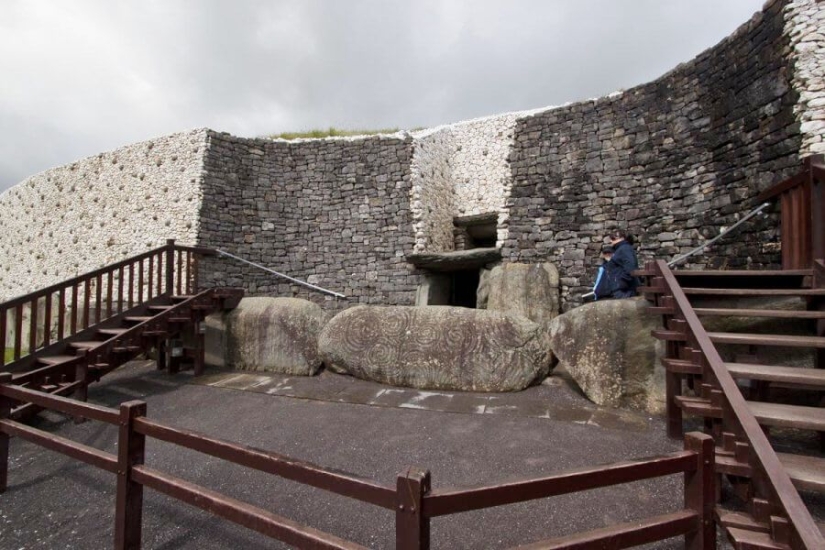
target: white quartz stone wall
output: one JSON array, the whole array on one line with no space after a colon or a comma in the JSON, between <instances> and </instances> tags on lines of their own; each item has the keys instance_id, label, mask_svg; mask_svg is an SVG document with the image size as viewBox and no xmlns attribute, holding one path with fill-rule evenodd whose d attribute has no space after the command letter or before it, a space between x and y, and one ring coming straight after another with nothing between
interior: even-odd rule
<instances>
[{"instance_id":1,"label":"white quartz stone wall","mask_svg":"<svg viewBox=\"0 0 825 550\"><path fill-rule=\"evenodd\" d=\"M430 251L449 251L454 249L453 234L453 217L455 196L453 186L452 168L450 160L451 152L455 149L450 128L443 128L435 131L419 133L413 143L413 156L411 168L411 187L410 208L412 215L415 243L414 248L415 252Z\"/></svg>"},{"instance_id":2,"label":"white quartz stone wall","mask_svg":"<svg viewBox=\"0 0 825 550\"><path fill-rule=\"evenodd\" d=\"M193 130L134 144L34 175L0 195L0 301L36 290L164 244L168 238L174 238L183 244L194 244L198 233L198 219L202 197L201 186L207 130Z\"/></svg>"},{"instance_id":3,"label":"white quartz stone wall","mask_svg":"<svg viewBox=\"0 0 825 550\"><path fill-rule=\"evenodd\" d=\"M802 157L814 154L825 154L825 2L814 0L794 0L785 6L785 32L790 37L793 53L794 64L792 83L799 96L795 111L800 127L802 142L800 153Z\"/></svg>"},{"instance_id":4,"label":"white quartz stone wall","mask_svg":"<svg viewBox=\"0 0 825 550\"><path fill-rule=\"evenodd\" d=\"M453 217L495 212L499 213L498 242L507 239L506 219L507 215L506 203L512 182L508 156L512 146L516 119L536 111L522 111L465 121L413 133L414 141L412 204L416 242L415 251L443 252L453 250Z\"/></svg>"}]
</instances>

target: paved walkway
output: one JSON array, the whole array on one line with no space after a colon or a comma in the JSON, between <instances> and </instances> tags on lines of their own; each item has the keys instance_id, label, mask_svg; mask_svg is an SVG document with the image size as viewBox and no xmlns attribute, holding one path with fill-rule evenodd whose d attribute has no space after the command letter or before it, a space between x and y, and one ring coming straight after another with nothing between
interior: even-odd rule
<instances>
[{"instance_id":1,"label":"paved walkway","mask_svg":"<svg viewBox=\"0 0 825 550\"><path fill-rule=\"evenodd\" d=\"M681 443L666 439L662 421L593 407L564 384L548 385L513 394L458 394L392 389L330 374L310 379L219 373L195 380L188 372L173 376L155 370L151 364L138 363L122 368L90 388L90 401L109 406L131 399L145 399L150 419L358 475L394 487L397 474L412 466L431 470L434 490L488 484L680 450ZM0 498L0 549L78 548L82 550L112 547L115 476L15 438L11 440L9 488ZM682 477L677 475L592 491L433 519L433 549L497 549L674 511L682 506ZM146 465L373 549L394 547L394 515L388 511L238 466L155 440L147 441ZM147 489L143 509L143 548L151 549L285 548L281 544ZM116 451L117 428L92 421L77 425L59 415L47 414L36 423L39 428L109 452ZM682 548L683 541L676 539L653 546L658 549Z\"/></svg>"},{"instance_id":2,"label":"paved walkway","mask_svg":"<svg viewBox=\"0 0 825 550\"><path fill-rule=\"evenodd\" d=\"M550 377L541 385L528 388L524 391L493 394L451 391L420 390L387 386L325 371L318 376L308 377L233 371L225 371L193 379L191 383L208 385L214 387L320 401L465 414L500 414L546 419L634 432L649 430L653 419L643 414L595 406L580 394L566 377Z\"/></svg>"}]
</instances>

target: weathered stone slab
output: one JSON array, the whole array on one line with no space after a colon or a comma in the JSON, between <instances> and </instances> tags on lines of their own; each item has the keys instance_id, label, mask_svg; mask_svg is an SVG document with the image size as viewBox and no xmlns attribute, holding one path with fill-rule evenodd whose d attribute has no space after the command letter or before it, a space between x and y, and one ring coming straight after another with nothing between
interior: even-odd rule
<instances>
[{"instance_id":1,"label":"weathered stone slab","mask_svg":"<svg viewBox=\"0 0 825 550\"><path fill-rule=\"evenodd\" d=\"M276 298L259 297L242 299L237 308L227 313L209 315L206 321L206 347L207 365L226 366L243 370L273 372L282 374L311 376L317 373L321 365L317 344L317 338L327 319L327 314L317 305L309 301L293 298Z\"/></svg>"},{"instance_id":2,"label":"weathered stone slab","mask_svg":"<svg viewBox=\"0 0 825 550\"><path fill-rule=\"evenodd\" d=\"M659 327L661 319L646 313L647 302L641 298L599 301L575 308L557 317L549 323L549 336L553 353L558 357L561 367L565 369L580 387L588 398L600 405L641 410L656 414L664 412L665 401L664 370L660 362L663 352L663 345L650 335L651 331Z\"/></svg>"},{"instance_id":3,"label":"weathered stone slab","mask_svg":"<svg viewBox=\"0 0 825 550\"><path fill-rule=\"evenodd\" d=\"M548 375L551 358L545 335L538 325L522 317L498 312L446 306L413 307L395 306L385 307L359 306L341 312L329 322L320 335L319 349L324 362L331 370L386 384L424 389L447 389L471 391L514 391L523 389Z\"/></svg>"},{"instance_id":4,"label":"weathered stone slab","mask_svg":"<svg viewBox=\"0 0 825 550\"><path fill-rule=\"evenodd\" d=\"M482 270L477 295L477 308L493 310L522 315L535 322L540 323L549 322L559 314L559 278L558 271L554 265L549 263L533 264L510 263L493 267L491 270Z\"/></svg>"},{"instance_id":5,"label":"weathered stone slab","mask_svg":"<svg viewBox=\"0 0 825 550\"><path fill-rule=\"evenodd\" d=\"M438 253L411 253L406 256L408 262L418 267L438 271L457 271L478 268L497 261L501 260L501 250L497 248L476 248L475 249Z\"/></svg>"}]
</instances>

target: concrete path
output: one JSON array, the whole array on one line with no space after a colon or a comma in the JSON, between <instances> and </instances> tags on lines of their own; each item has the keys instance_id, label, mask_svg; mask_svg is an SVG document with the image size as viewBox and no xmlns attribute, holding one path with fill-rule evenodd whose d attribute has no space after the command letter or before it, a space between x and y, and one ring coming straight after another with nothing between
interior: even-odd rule
<instances>
[{"instance_id":1,"label":"concrete path","mask_svg":"<svg viewBox=\"0 0 825 550\"><path fill-rule=\"evenodd\" d=\"M251 380L226 373L196 380L186 373L170 376L145 363L126 366L90 389L90 401L110 406L135 398L147 401L149 419L290 456L394 486L397 474L412 466L431 470L434 489L494 483L680 450L682 443L667 440L661 420L638 417L632 421L617 412L590 407L565 387L541 386L520 394L496 395L401 392L381 392L387 388L331 375L308 379L261 377L244 392L229 388ZM10 450L9 490L0 497L0 549L64 548L93 549L112 547L115 476L14 438ZM679 475L440 518L432 521L433 549L488 549L503 548L676 510L682 506L682 479ZM371 548L394 548L394 517L391 512L204 456L166 443L148 441L146 465ZM284 548L278 543L147 489L144 496L143 547L153 549ZM36 422L39 428L109 452L116 451L116 427L90 421L79 425L51 413ZM682 540L673 539L654 548L682 548ZM566 408L577 411L568 420L560 412ZM459 414L439 412L452 407Z\"/></svg>"}]
</instances>

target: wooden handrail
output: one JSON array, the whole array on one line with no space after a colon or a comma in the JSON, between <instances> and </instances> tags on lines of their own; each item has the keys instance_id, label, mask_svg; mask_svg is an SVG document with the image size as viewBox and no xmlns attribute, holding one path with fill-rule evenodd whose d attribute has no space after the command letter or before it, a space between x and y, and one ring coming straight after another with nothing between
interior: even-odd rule
<instances>
[{"instance_id":1,"label":"wooden handrail","mask_svg":"<svg viewBox=\"0 0 825 550\"><path fill-rule=\"evenodd\" d=\"M724 395L731 412L734 416L752 449L751 457L765 474L768 486L779 502L804 547L811 550L822 549L825 542L819 530L755 417L750 410L736 383L725 367L722 360L686 296L666 262L658 259L655 263L657 269L683 318L686 323Z\"/></svg>"},{"instance_id":2,"label":"wooden handrail","mask_svg":"<svg viewBox=\"0 0 825 550\"><path fill-rule=\"evenodd\" d=\"M5 302L0 303L0 309L7 309L30 302L35 299L40 298L96 277L113 272L136 262L147 259L167 251L170 245L165 245L100 268L74 277L25 295L19 296ZM206 256L213 256L218 253L212 248L192 247L174 244L171 248L175 251L181 251Z\"/></svg>"},{"instance_id":3,"label":"wooden handrail","mask_svg":"<svg viewBox=\"0 0 825 550\"><path fill-rule=\"evenodd\" d=\"M800 172L774 185L763 191L757 196L756 201L761 203L775 198L783 193L807 182L807 174L804 172Z\"/></svg>"},{"instance_id":4,"label":"wooden handrail","mask_svg":"<svg viewBox=\"0 0 825 550\"><path fill-rule=\"evenodd\" d=\"M267 451L260 450L210 437L198 432L169 427L144 418L135 420L135 430L148 437L168 442L237 464L292 480L338 494L389 509L395 509L395 491L390 488L347 473L330 471L314 464L293 459Z\"/></svg>"},{"instance_id":5,"label":"wooden handrail","mask_svg":"<svg viewBox=\"0 0 825 550\"><path fill-rule=\"evenodd\" d=\"M176 294L190 295L198 292L198 258L218 254L214 249L176 245L170 238L165 246L148 251L13 299L0 304L0 347L13 349L12 362L16 363L15 368L28 366L35 351L39 352L106 320L122 315L125 310L144 305L159 297L166 298ZM12 323L7 322L9 310L15 314ZM13 335L7 343L6 338L9 327ZM22 339L24 329L28 329L28 338ZM30 317L24 325L23 318L27 313ZM54 339L51 334L53 329L57 331ZM57 305L56 316L51 310Z\"/></svg>"},{"instance_id":6,"label":"wooden handrail","mask_svg":"<svg viewBox=\"0 0 825 550\"><path fill-rule=\"evenodd\" d=\"M0 309L8 309L19 304L24 304L38 298L44 297L48 294L52 294L61 290L105 274L109 272L158 254L166 250L166 245L120 261L86 273L82 274L28 294L16 297L0 304Z\"/></svg>"},{"instance_id":7,"label":"wooden handrail","mask_svg":"<svg viewBox=\"0 0 825 550\"><path fill-rule=\"evenodd\" d=\"M455 489L434 491L424 497L424 513L429 517L433 517L481 509L554 496L684 472L695 470L697 453L690 451L681 451L662 456L616 463L556 474L542 478L537 478L467 489Z\"/></svg>"},{"instance_id":8,"label":"wooden handrail","mask_svg":"<svg viewBox=\"0 0 825 550\"><path fill-rule=\"evenodd\" d=\"M159 471L141 465L132 467L134 481L140 484L165 494L171 497L258 532L300 548L339 550L366 550L365 547L293 521L262 509Z\"/></svg>"}]
</instances>

